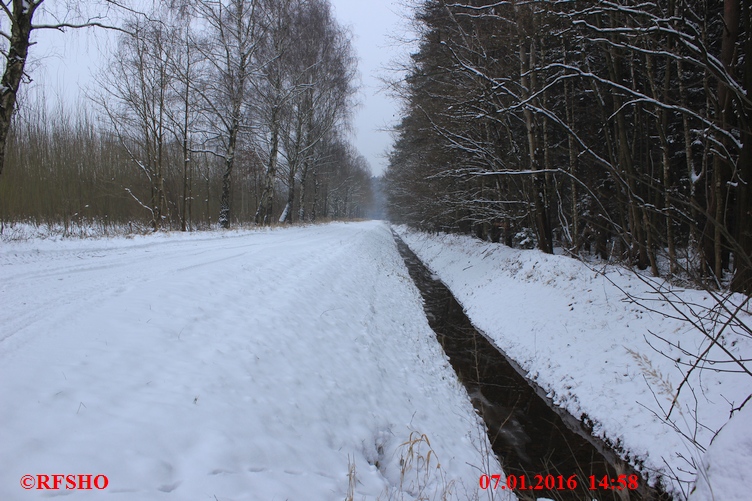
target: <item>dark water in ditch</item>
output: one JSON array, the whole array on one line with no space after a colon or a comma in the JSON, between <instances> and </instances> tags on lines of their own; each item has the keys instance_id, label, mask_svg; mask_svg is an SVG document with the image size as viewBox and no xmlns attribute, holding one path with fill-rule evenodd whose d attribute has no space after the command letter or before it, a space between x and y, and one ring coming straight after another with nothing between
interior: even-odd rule
<instances>
[{"instance_id":1,"label":"dark water in ditch","mask_svg":"<svg viewBox=\"0 0 752 501\"><path fill-rule=\"evenodd\" d=\"M515 476L519 489L523 474L527 489L515 491L520 499L550 498L556 500L618 501L635 500L671 500L668 496L648 487L641 477L637 480L638 489L611 489L610 485L619 486L618 475L637 475L634 471L603 443L589 434L581 422L546 400L545 392L526 380L515 365L474 328L458 303L443 283L429 271L396 234L395 239L412 278L423 295L425 312L429 322L471 398L474 406L486 423L493 448L507 476ZM569 489L565 481L576 474L577 489ZM545 480L550 474L555 482L553 489L545 489ZM601 483L605 475L610 486L606 490ZM595 490L591 490L591 474L594 478Z\"/></svg>"}]
</instances>

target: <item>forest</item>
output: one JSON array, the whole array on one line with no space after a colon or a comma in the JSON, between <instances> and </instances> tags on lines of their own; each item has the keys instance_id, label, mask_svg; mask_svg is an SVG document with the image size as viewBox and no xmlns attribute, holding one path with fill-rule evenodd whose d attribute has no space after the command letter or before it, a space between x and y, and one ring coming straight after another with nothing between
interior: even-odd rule
<instances>
[{"instance_id":1,"label":"forest","mask_svg":"<svg viewBox=\"0 0 752 501\"><path fill-rule=\"evenodd\" d=\"M121 228L192 230L219 225L290 223L363 217L370 201L371 174L366 160L350 144L348 134L357 86L357 66L350 33L337 23L326 0L203 1L197 2L156 2L150 12L121 8L124 19L117 27L117 47L84 99L74 104L24 92L30 78L6 63L0 106L2 123L8 119L5 159L0 177L0 221L3 226L19 222L41 225L62 225L66 233L86 225L106 234ZM11 10L3 3L11 28L2 52L10 63L29 53L29 33L36 29L71 27L66 24L32 25L31 16L44 0L36 0L27 11L21 1ZM81 25L99 26L95 20Z\"/></svg>"},{"instance_id":2,"label":"forest","mask_svg":"<svg viewBox=\"0 0 752 501\"><path fill-rule=\"evenodd\" d=\"M739 0L581 1L474 1L422 0L414 17L421 44L406 66L407 78L394 83L394 91L401 97L404 111L385 179L391 219L427 230L469 233L484 239L553 253L556 247L573 256L593 255L634 265L657 276L752 292L752 98L752 6Z\"/></svg>"}]
</instances>

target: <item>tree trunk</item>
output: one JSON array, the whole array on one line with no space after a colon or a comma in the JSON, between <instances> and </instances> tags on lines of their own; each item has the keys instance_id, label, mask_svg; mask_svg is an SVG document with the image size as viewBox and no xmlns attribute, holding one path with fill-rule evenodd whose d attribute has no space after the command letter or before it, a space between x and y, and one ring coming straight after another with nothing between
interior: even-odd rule
<instances>
[{"instance_id":1,"label":"tree trunk","mask_svg":"<svg viewBox=\"0 0 752 501\"><path fill-rule=\"evenodd\" d=\"M181 231L186 232L189 226L188 219L189 180L190 155L189 140L189 130L190 108L190 80L188 76L190 73L190 44L186 44L187 69L186 67L185 91L183 97L184 114L183 119L182 142L183 166L183 182L181 216Z\"/></svg>"},{"instance_id":2,"label":"tree trunk","mask_svg":"<svg viewBox=\"0 0 752 501\"><path fill-rule=\"evenodd\" d=\"M318 173L318 167L314 164L312 173L314 182L313 199L311 214L311 221L316 223L317 215L317 206L319 193L320 183Z\"/></svg>"},{"instance_id":3,"label":"tree trunk","mask_svg":"<svg viewBox=\"0 0 752 501\"><path fill-rule=\"evenodd\" d=\"M546 253L552 254L551 231L546 208L545 191L545 177L533 173L531 186L534 211L534 218L539 249ZM527 99L533 92L532 84L533 80L529 73L534 64L535 58L535 42L530 39L521 40L519 48L522 94L523 100ZM526 106L523 111L527 135L529 163L532 171L540 170L538 159L537 134L535 121L530 107ZM526 50L528 42L530 46L530 51Z\"/></svg>"},{"instance_id":4,"label":"tree trunk","mask_svg":"<svg viewBox=\"0 0 752 501\"><path fill-rule=\"evenodd\" d=\"M696 222L697 218L696 201L696 185L698 181L698 176L695 171L692 149L691 131L689 124L689 118L687 113L683 113L682 118L687 174L689 181L689 199L690 209L689 232L689 245L696 245L697 241L697 235ZM682 107L687 107L687 93L683 78L683 66L681 60L677 60L677 76L679 83L679 87L680 103Z\"/></svg>"},{"instance_id":5,"label":"tree trunk","mask_svg":"<svg viewBox=\"0 0 752 501\"><path fill-rule=\"evenodd\" d=\"M579 235L579 220L578 199L577 184L575 179L577 175L576 170L576 161L575 140L572 134L567 134L567 140L570 180L571 202L572 232L571 230L571 247L570 251L575 254L579 253L580 242ZM574 116L573 104L569 90L570 82L564 82L564 103L566 114L567 125L574 131L574 127L573 114Z\"/></svg>"},{"instance_id":6,"label":"tree trunk","mask_svg":"<svg viewBox=\"0 0 752 501\"><path fill-rule=\"evenodd\" d=\"M734 250L734 260L736 271L731 286L732 290L752 295L752 107L745 105L741 114L742 122L742 139L743 147L739 161L739 179L737 191L737 223L736 234L737 246ZM743 85L747 96L752 98L752 31L752 7L745 1L742 12L743 26L746 34Z\"/></svg>"},{"instance_id":7,"label":"tree trunk","mask_svg":"<svg viewBox=\"0 0 752 501\"><path fill-rule=\"evenodd\" d=\"M279 125L277 122L278 109L275 107L272 112L271 148L265 177L264 188L254 219L256 224L266 224L270 222L274 193L274 181L276 176L276 172L279 148Z\"/></svg>"},{"instance_id":8,"label":"tree trunk","mask_svg":"<svg viewBox=\"0 0 752 501\"><path fill-rule=\"evenodd\" d=\"M705 256L713 270L717 280L721 280L728 263L728 243L724 237L723 230L727 226L731 200L728 194L728 188L731 177L732 166L728 164L728 160L716 154L713 159L713 189L708 211L712 217L708 218L704 234L706 239L704 247L705 251ZM739 0L724 0L724 25L720 58L728 74L733 74L733 63L736 44L739 32L740 10ZM731 94L725 84L719 80L717 94L716 120L720 128L728 131L733 121L733 110ZM725 146L727 142L723 135L717 139ZM707 240L712 233L712 241Z\"/></svg>"},{"instance_id":9,"label":"tree trunk","mask_svg":"<svg viewBox=\"0 0 752 501\"><path fill-rule=\"evenodd\" d=\"M306 215L305 205L306 201L306 185L307 175L309 167L309 160L307 156L305 160L304 160L301 172L300 188L299 203L299 221L304 222Z\"/></svg>"},{"instance_id":10,"label":"tree trunk","mask_svg":"<svg viewBox=\"0 0 752 501\"><path fill-rule=\"evenodd\" d=\"M295 196L295 170L294 165L291 165L289 169L288 176L288 194L285 212L285 219L279 222L287 222L288 224L292 224L294 219L293 214L293 208Z\"/></svg>"},{"instance_id":11,"label":"tree trunk","mask_svg":"<svg viewBox=\"0 0 752 501\"><path fill-rule=\"evenodd\" d=\"M16 105L17 94L23 77L29 49L33 14L42 1L30 2L26 0L13 0L13 15L11 19L10 38L5 70L0 81L0 174L2 174L4 164L6 143Z\"/></svg>"},{"instance_id":12,"label":"tree trunk","mask_svg":"<svg viewBox=\"0 0 752 501\"><path fill-rule=\"evenodd\" d=\"M296 125L294 151L290 161L288 176L288 193L286 206L283 214L283 218L280 218L280 222L286 222L292 225L294 218L295 186L295 176L300 161L301 151L301 147L307 148L308 144L307 141L303 146L302 132L303 124L303 120L298 119Z\"/></svg>"},{"instance_id":13,"label":"tree trunk","mask_svg":"<svg viewBox=\"0 0 752 501\"><path fill-rule=\"evenodd\" d=\"M655 106L654 114L661 150L661 155L663 194L663 208L666 218L666 243L668 251L670 273L677 272L675 246L674 241L671 193L672 191L670 171L670 154L668 141L669 127L668 111L659 106ZM652 94L654 99L665 103L669 102L668 97L670 86L671 67L670 60L666 62L663 86L660 93L656 82L655 67L652 55L646 54L646 71ZM648 243L649 250L654 248ZM652 240L650 232L647 237ZM651 258L651 267L654 261ZM672 46L669 40L669 48Z\"/></svg>"},{"instance_id":14,"label":"tree trunk","mask_svg":"<svg viewBox=\"0 0 752 501\"><path fill-rule=\"evenodd\" d=\"M227 229L230 227L231 208L230 204L231 200L231 179L234 162L236 144L239 126L239 121L236 117L233 121L233 126L229 135L227 154L225 158L225 168L222 180L222 190L220 202L220 211L218 221L221 227Z\"/></svg>"}]
</instances>

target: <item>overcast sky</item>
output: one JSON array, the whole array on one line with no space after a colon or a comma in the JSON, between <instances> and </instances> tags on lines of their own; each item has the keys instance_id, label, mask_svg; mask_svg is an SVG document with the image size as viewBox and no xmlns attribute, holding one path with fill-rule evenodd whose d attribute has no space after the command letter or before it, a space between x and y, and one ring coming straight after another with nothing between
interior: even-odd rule
<instances>
[{"instance_id":1,"label":"overcast sky","mask_svg":"<svg viewBox=\"0 0 752 501\"><path fill-rule=\"evenodd\" d=\"M350 28L354 36L354 45L359 57L359 67L362 79L360 97L363 104L357 112L355 120L356 134L355 145L368 160L375 174L381 174L386 167L385 155L391 144L392 138L388 132L382 130L394 124L398 118L398 104L384 92L379 77L384 75L385 69L394 57L407 51L406 47L395 45L394 37L404 31L405 21L398 13L405 10L394 0L330 0L340 23Z\"/></svg>"},{"instance_id":2,"label":"overcast sky","mask_svg":"<svg viewBox=\"0 0 752 501\"><path fill-rule=\"evenodd\" d=\"M400 53L406 53L408 49L394 42L395 35L402 36L405 31L406 22L400 13L406 11L399 0L330 0L336 17L342 25L349 28L353 35L353 43L359 59L359 68L361 79L361 89L358 97L362 105L355 111L353 143L370 164L374 174L380 175L386 167L385 155L391 144L392 139L387 129L397 121L398 104L384 92L379 77L384 75L385 69ZM47 99L56 100L60 96L68 102L76 99L81 89L91 85L93 75L105 59L109 35L101 30L97 33L70 32L63 34L46 30L35 37L37 44L30 49L36 65L29 70L37 88L44 88Z\"/></svg>"}]
</instances>

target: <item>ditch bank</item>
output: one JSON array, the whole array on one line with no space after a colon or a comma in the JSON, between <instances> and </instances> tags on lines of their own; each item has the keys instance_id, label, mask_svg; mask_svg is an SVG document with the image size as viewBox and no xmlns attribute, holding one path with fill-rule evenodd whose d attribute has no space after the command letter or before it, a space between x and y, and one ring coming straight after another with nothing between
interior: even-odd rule
<instances>
[{"instance_id":1,"label":"ditch bank","mask_svg":"<svg viewBox=\"0 0 752 501\"><path fill-rule=\"evenodd\" d=\"M654 500L669 501L672 497L652 487L606 443L590 434L587 422L582 422L553 403L542 388L527 379L525 372L474 327L448 288L423 264L398 235L394 234L398 249L405 262L411 277L423 296L425 314L460 380L465 386L475 408L485 421L490 441L508 479L509 484L521 500L544 498L567 501L584 499L601 501ZM489 478L491 490L497 480Z\"/></svg>"}]
</instances>

